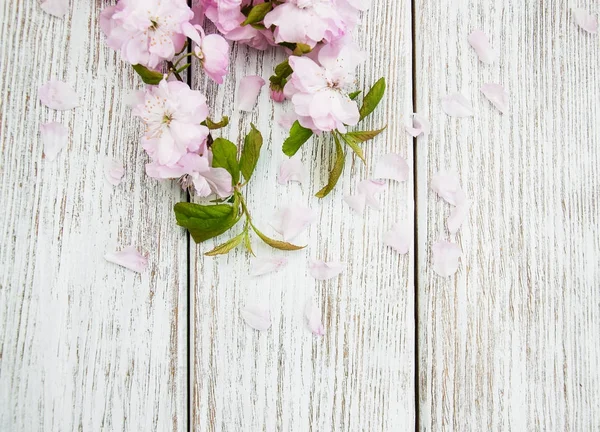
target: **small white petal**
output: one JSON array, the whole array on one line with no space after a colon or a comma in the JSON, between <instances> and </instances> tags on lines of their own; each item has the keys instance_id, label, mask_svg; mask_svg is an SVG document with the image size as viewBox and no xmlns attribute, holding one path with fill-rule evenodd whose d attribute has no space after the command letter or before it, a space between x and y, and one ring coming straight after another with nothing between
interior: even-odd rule
<instances>
[{"instance_id":1,"label":"small white petal","mask_svg":"<svg viewBox=\"0 0 600 432\"><path fill-rule=\"evenodd\" d=\"M121 163L115 159L107 157L104 162L104 168L105 176L108 182L114 186L116 186L121 183L125 173L125 169Z\"/></svg>"},{"instance_id":2,"label":"small white petal","mask_svg":"<svg viewBox=\"0 0 600 432\"><path fill-rule=\"evenodd\" d=\"M453 234L457 233L460 228L465 220L467 219L471 204L470 200L465 200L465 202L453 208L447 220L447 227L450 233Z\"/></svg>"},{"instance_id":3,"label":"small white petal","mask_svg":"<svg viewBox=\"0 0 600 432\"><path fill-rule=\"evenodd\" d=\"M57 17L62 18L67 14L69 5L69 0L44 0L40 5L43 11L47 13Z\"/></svg>"},{"instance_id":4,"label":"small white petal","mask_svg":"<svg viewBox=\"0 0 600 432\"><path fill-rule=\"evenodd\" d=\"M306 301L304 313L308 327L312 333L318 336L323 336L325 332L324 331L324 327L321 320L321 312L314 302L312 298Z\"/></svg>"},{"instance_id":5,"label":"small white petal","mask_svg":"<svg viewBox=\"0 0 600 432\"><path fill-rule=\"evenodd\" d=\"M335 277L339 275L344 270L345 264L340 262L326 262L319 260L311 260L308 266L310 275L316 279L321 280L327 280Z\"/></svg>"},{"instance_id":6,"label":"small white petal","mask_svg":"<svg viewBox=\"0 0 600 432\"><path fill-rule=\"evenodd\" d=\"M490 44L488 37L485 33L479 30L475 30L469 35L468 40L469 44L472 46L479 58L481 62L488 64L492 64L497 58L497 54Z\"/></svg>"},{"instance_id":7,"label":"small white petal","mask_svg":"<svg viewBox=\"0 0 600 432\"><path fill-rule=\"evenodd\" d=\"M380 202L376 199L376 195L382 193L386 188L385 181L368 180L364 180L359 183L357 187L358 194L363 194L367 205L375 209L380 209Z\"/></svg>"},{"instance_id":8,"label":"small white petal","mask_svg":"<svg viewBox=\"0 0 600 432\"><path fill-rule=\"evenodd\" d=\"M239 110L249 112L254 108L259 94L262 88L265 84L265 80L258 76L246 76L241 78L238 90L238 100L237 102Z\"/></svg>"},{"instance_id":9,"label":"small white petal","mask_svg":"<svg viewBox=\"0 0 600 432\"><path fill-rule=\"evenodd\" d=\"M412 242L412 230L410 224L406 222L399 222L394 225L392 229L385 234L384 244L392 248L401 254L405 254L409 252L410 246Z\"/></svg>"},{"instance_id":10,"label":"small white petal","mask_svg":"<svg viewBox=\"0 0 600 432\"><path fill-rule=\"evenodd\" d=\"M265 331L271 327L271 318L269 310L266 309L261 306L257 305L251 305L241 309L241 315L247 325L259 331Z\"/></svg>"},{"instance_id":11,"label":"small white petal","mask_svg":"<svg viewBox=\"0 0 600 432\"><path fill-rule=\"evenodd\" d=\"M44 156L49 162L55 159L60 151L67 145L68 139L68 129L62 124L55 122L48 123L40 124L40 133L42 142L44 146Z\"/></svg>"},{"instance_id":12,"label":"small white petal","mask_svg":"<svg viewBox=\"0 0 600 432\"><path fill-rule=\"evenodd\" d=\"M442 108L447 115L454 117L468 117L474 115L474 111L470 103L462 94L458 93L453 93L453 94L446 96L442 98Z\"/></svg>"},{"instance_id":13,"label":"small white petal","mask_svg":"<svg viewBox=\"0 0 600 432\"><path fill-rule=\"evenodd\" d=\"M79 106L78 96L70 85L61 81L55 80L51 80L40 87L38 93L41 103L52 109L59 110L69 110Z\"/></svg>"},{"instance_id":14,"label":"small white petal","mask_svg":"<svg viewBox=\"0 0 600 432\"><path fill-rule=\"evenodd\" d=\"M411 136L416 137L420 135L427 136L430 131L430 124L428 120L423 116L417 113L413 113L408 123L405 127L406 130Z\"/></svg>"},{"instance_id":15,"label":"small white petal","mask_svg":"<svg viewBox=\"0 0 600 432\"><path fill-rule=\"evenodd\" d=\"M274 229L283 236L284 241L290 241L297 236L311 224L316 221L317 217L316 211L305 206L293 204L280 210L275 215L271 224Z\"/></svg>"},{"instance_id":16,"label":"small white petal","mask_svg":"<svg viewBox=\"0 0 600 432\"><path fill-rule=\"evenodd\" d=\"M288 113L283 113L279 115L277 119L277 123L284 129L289 131L295 121L298 120L298 115L294 112L290 112Z\"/></svg>"},{"instance_id":17,"label":"small white petal","mask_svg":"<svg viewBox=\"0 0 600 432\"><path fill-rule=\"evenodd\" d=\"M459 245L446 241L439 241L432 246L433 266L434 271L439 275L443 277L447 277L455 274L458 269L459 264L459 260L462 255L462 251Z\"/></svg>"},{"instance_id":18,"label":"small white petal","mask_svg":"<svg viewBox=\"0 0 600 432\"><path fill-rule=\"evenodd\" d=\"M509 99L509 95L502 85L491 83L486 83L481 86L480 90L484 95L501 113L505 114L508 110Z\"/></svg>"},{"instance_id":19,"label":"small white petal","mask_svg":"<svg viewBox=\"0 0 600 432\"><path fill-rule=\"evenodd\" d=\"M287 258L267 257L258 257L253 259L251 265L252 267L251 276L258 276L267 274L273 272L277 271L286 266L288 262Z\"/></svg>"},{"instance_id":20,"label":"small white petal","mask_svg":"<svg viewBox=\"0 0 600 432\"><path fill-rule=\"evenodd\" d=\"M145 92L142 90L133 90L125 95L123 100L125 105L128 107L132 108L138 105L144 104L145 98Z\"/></svg>"},{"instance_id":21,"label":"small white petal","mask_svg":"<svg viewBox=\"0 0 600 432\"><path fill-rule=\"evenodd\" d=\"M291 181L298 182L302 184L306 179L306 170L302 162L300 157L297 155L291 158L283 160L280 166L278 178L277 180L279 184L284 185Z\"/></svg>"},{"instance_id":22,"label":"small white petal","mask_svg":"<svg viewBox=\"0 0 600 432\"><path fill-rule=\"evenodd\" d=\"M389 179L401 182L407 181L409 178L409 174L410 170L409 166L404 158L398 154L394 153L389 153L380 158L374 170L374 177L380 179Z\"/></svg>"},{"instance_id":23,"label":"small white petal","mask_svg":"<svg viewBox=\"0 0 600 432\"><path fill-rule=\"evenodd\" d=\"M344 201L355 211L359 214L363 216L366 205L366 197L364 194L358 193L360 194L348 195L344 197Z\"/></svg>"},{"instance_id":24,"label":"small white petal","mask_svg":"<svg viewBox=\"0 0 600 432\"><path fill-rule=\"evenodd\" d=\"M466 200L466 195L460 184L460 181L456 173L449 171L442 171L433 176L431 183L431 187L433 191L450 204L456 206L463 204Z\"/></svg>"},{"instance_id":25,"label":"small white petal","mask_svg":"<svg viewBox=\"0 0 600 432\"><path fill-rule=\"evenodd\" d=\"M573 8L572 10L574 19L577 25L584 30L590 33L594 34L598 33L598 21L597 17L588 13L585 9L581 8Z\"/></svg>"},{"instance_id":26,"label":"small white petal","mask_svg":"<svg viewBox=\"0 0 600 432\"><path fill-rule=\"evenodd\" d=\"M103 257L109 262L114 263L136 272L141 273L146 270L148 263L148 259L137 251L133 246L129 246L118 252L108 253Z\"/></svg>"}]
</instances>

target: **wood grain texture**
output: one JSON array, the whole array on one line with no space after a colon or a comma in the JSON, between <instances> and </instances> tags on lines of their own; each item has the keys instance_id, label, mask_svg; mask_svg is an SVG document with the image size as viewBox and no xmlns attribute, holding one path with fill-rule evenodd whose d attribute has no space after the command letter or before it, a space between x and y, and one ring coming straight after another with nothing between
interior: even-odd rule
<instances>
[{"instance_id":1,"label":"wood grain texture","mask_svg":"<svg viewBox=\"0 0 600 432\"><path fill-rule=\"evenodd\" d=\"M367 210L364 219L354 214L342 200L369 173L359 160L350 161L335 191L321 202L312 195L325 183L334 149L333 143L324 139L312 140L303 150L303 161L310 171L310 179L304 187L294 184L283 186L276 184L277 171L284 156L280 149L286 133L275 121L289 107L271 103L266 85L253 112L242 114L235 109L236 82L245 75L260 75L267 81L275 65L284 59L283 54L272 51L261 53L235 45L230 76L222 87L207 85L211 107L217 108L213 116L231 115L230 127L222 133L233 140L246 134L252 121L265 136L265 145L254 177L247 189L248 203L259 226L269 235L277 236L267 223L278 208L295 201L318 209L318 222L295 242L308 245L306 251L288 253L276 252L255 240L257 255L288 256L290 265L281 272L257 278L250 278L250 256L240 249L224 257L206 258L201 254L227 239L228 235L192 248L191 275L193 294L192 429L204 431L328 431L383 431L414 429L414 368L413 253L403 257L382 245L383 235L399 219L413 226L413 185L392 183L382 199L384 211ZM377 2L363 18L363 25L357 33L359 44L370 54L360 73L359 89L364 89L385 75L390 88L383 103L366 127L389 125L386 133L365 146L370 170L380 155L393 151L401 153L412 164L412 141L403 130L403 117L412 111L410 2ZM244 305L257 302L270 308L273 325L267 332L256 332L245 325L238 312ZM306 273L308 258L347 262L347 270L338 278L325 282L316 281ZM324 338L314 337L304 324L303 311L306 299L313 296L322 309L326 331ZM205 88L206 83L198 66L193 73L196 87Z\"/></svg>"},{"instance_id":2,"label":"wood grain texture","mask_svg":"<svg viewBox=\"0 0 600 432\"><path fill-rule=\"evenodd\" d=\"M106 48L97 24L99 13L109 2L71 2L69 14L63 21L41 12L37 1L9 1L0 6L1 145L0 164L0 431L109 431L118 430L147 431L186 430L186 331L187 245L185 234L174 227L171 205L185 197L175 185L157 183L144 174L145 155L138 143L141 127L124 103L124 97L141 83L113 51ZM38 102L37 88L54 76L73 84L82 104L74 110L62 113L49 110ZM54 120L62 122L70 129L70 143L52 163L44 159L38 129L40 123ZM141 275L104 261L104 253L131 244L150 255L148 270ZM127 171L124 183L114 188L104 178L103 161L106 154L123 162Z\"/></svg>"},{"instance_id":3,"label":"wood grain texture","mask_svg":"<svg viewBox=\"0 0 600 432\"><path fill-rule=\"evenodd\" d=\"M597 342L600 329L600 235L599 181L600 169L600 86L598 37L584 33L573 22L567 1L551 0L524 2L495 0L457 1L417 0L416 5L416 75L417 109L429 117L434 125L429 139L419 141L417 153L419 398L420 430L476 430L579 431L600 429L600 410L597 397L600 392L600 353ZM449 236L444 225L450 208L428 188L431 176L441 169L456 168L469 195L476 201L469 220L456 236ZM465 254L459 272L451 278L441 278L432 273L430 245L441 237L459 242ZM466 41L470 31L479 28L487 32L501 59L494 65L481 64ZM472 119L449 118L442 112L439 98L458 90L474 103L476 114ZM485 82L502 83L511 93L511 112L502 116L478 91ZM598 13L598 4L585 6Z\"/></svg>"}]
</instances>

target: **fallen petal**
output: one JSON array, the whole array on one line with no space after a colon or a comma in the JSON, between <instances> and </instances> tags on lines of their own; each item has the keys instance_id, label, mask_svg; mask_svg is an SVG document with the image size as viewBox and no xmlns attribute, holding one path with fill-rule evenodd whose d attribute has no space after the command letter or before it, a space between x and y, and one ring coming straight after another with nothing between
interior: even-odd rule
<instances>
[{"instance_id":1,"label":"fallen petal","mask_svg":"<svg viewBox=\"0 0 600 432\"><path fill-rule=\"evenodd\" d=\"M324 331L324 327L321 320L321 312L319 308L315 304L312 298L306 301L304 313L306 320L308 326L312 333L318 336L323 336L325 332Z\"/></svg>"},{"instance_id":2,"label":"fallen petal","mask_svg":"<svg viewBox=\"0 0 600 432\"><path fill-rule=\"evenodd\" d=\"M457 174L450 171L442 171L433 176L431 183L432 190L451 205L458 206L466 201L466 195L462 188Z\"/></svg>"},{"instance_id":3,"label":"fallen petal","mask_svg":"<svg viewBox=\"0 0 600 432\"><path fill-rule=\"evenodd\" d=\"M265 84L265 80L258 76L248 76L241 78L238 90L238 110L250 112L255 105L259 94L262 88Z\"/></svg>"},{"instance_id":4,"label":"fallen petal","mask_svg":"<svg viewBox=\"0 0 600 432\"><path fill-rule=\"evenodd\" d=\"M69 0L44 0L40 5L41 9L45 12L49 14L57 17L62 18L67 14L69 5Z\"/></svg>"},{"instance_id":5,"label":"fallen petal","mask_svg":"<svg viewBox=\"0 0 600 432\"><path fill-rule=\"evenodd\" d=\"M141 273L146 270L148 263L148 259L140 253L133 246L129 246L118 252L108 253L103 257L108 261L119 265L136 272Z\"/></svg>"},{"instance_id":6,"label":"fallen petal","mask_svg":"<svg viewBox=\"0 0 600 432\"><path fill-rule=\"evenodd\" d=\"M453 208L447 220L447 227L450 233L453 234L457 233L460 228L465 220L467 219L471 204L470 200L465 200L463 203Z\"/></svg>"},{"instance_id":7,"label":"fallen petal","mask_svg":"<svg viewBox=\"0 0 600 432\"><path fill-rule=\"evenodd\" d=\"M125 173L125 169L121 163L115 159L107 157L104 162L105 176L108 182L114 186L116 186L121 183Z\"/></svg>"},{"instance_id":8,"label":"fallen petal","mask_svg":"<svg viewBox=\"0 0 600 432\"><path fill-rule=\"evenodd\" d=\"M500 112L504 114L508 111L509 95L502 85L491 83L486 83L481 86L480 90L484 95Z\"/></svg>"},{"instance_id":9,"label":"fallen petal","mask_svg":"<svg viewBox=\"0 0 600 432\"><path fill-rule=\"evenodd\" d=\"M390 247L395 250L401 254L405 254L409 252L410 246L412 242L412 230L410 225L406 222L399 222L394 225L392 229L385 234L384 244Z\"/></svg>"},{"instance_id":10,"label":"fallen petal","mask_svg":"<svg viewBox=\"0 0 600 432\"><path fill-rule=\"evenodd\" d=\"M265 257L257 257L252 260L252 267L251 276L258 276L263 275L277 271L286 266L288 262L287 258Z\"/></svg>"},{"instance_id":11,"label":"fallen petal","mask_svg":"<svg viewBox=\"0 0 600 432\"><path fill-rule=\"evenodd\" d=\"M319 280L327 280L333 278L337 276L344 270L345 264L340 262L326 262L319 260L311 260L308 266L310 275Z\"/></svg>"},{"instance_id":12,"label":"fallen petal","mask_svg":"<svg viewBox=\"0 0 600 432\"><path fill-rule=\"evenodd\" d=\"M368 180L364 180L359 183L357 187L359 194L363 194L365 197L366 204L375 209L380 209L380 204L378 200L377 200L375 196L383 192L386 188L385 181Z\"/></svg>"},{"instance_id":13,"label":"fallen petal","mask_svg":"<svg viewBox=\"0 0 600 432\"><path fill-rule=\"evenodd\" d=\"M70 85L64 82L56 80L51 80L40 87L38 92L41 103L52 109L59 110L69 110L79 106L78 96Z\"/></svg>"},{"instance_id":14,"label":"fallen petal","mask_svg":"<svg viewBox=\"0 0 600 432\"><path fill-rule=\"evenodd\" d=\"M290 241L296 237L318 218L314 210L305 206L294 204L280 210L276 213L270 225L282 236L284 241Z\"/></svg>"},{"instance_id":15,"label":"fallen petal","mask_svg":"<svg viewBox=\"0 0 600 432\"><path fill-rule=\"evenodd\" d=\"M302 184L306 179L306 171L304 166L299 156L295 156L285 160L281 163L279 171L278 179L278 183L284 185L291 181L295 181Z\"/></svg>"},{"instance_id":16,"label":"fallen petal","mask_svg":"<svg viewBox=\"0 0 600 432\"><path fill-rule=\"evenodd\" d=\"M408 123L405 127L406 130L411 136L416 137L420 135L427 136L430 131L430 124L428 120L423 116L417 113L413 113Z\"/></svg>"},{"instance_id":17,"label":"fallen petal","mask_svg":"<svg viewBox=\"0 0 600 432\"><path fill-rule=\"evenodd\" d=\"M360 194L348 195L344 197L344 201L355 211L363 216L366 205L366 197L364 194L358 193Z\"/></svg>"},{"instance_id":18,"label":"fallen petal","mask_svg":"<svg viewBox=\"0 0 600 432\"><path fill-rule=\"evenodd\" d=\"M442 98L442 108L447 115L454 117L468 117L474 115L474 111L470 103L462 94L458 93L453 93L453 94L446 96Z\"/></svg>"},{"instance_id":19,"label":"fallen petal","mask_svg":"<svg viewBox=\"0 0 600 432\"><path fill-rule=\"evenodd\" d=\"M41 139L44 146L44 156L49 162L55 159L60 151L67 145L68 139L68 129L62 124L55 122L48 123L40 124L40 129Z\"/></svg>"},{"instance_id":20,"label":"fallen petal","mask_svg":"<svg viewBox=\"0 0 600 432\"><path fill-rule=\"evenodd\" d=\"M401 182L408 181L410 169L405 159L397 153L389 153L380 158L374 170L374 177L380 179L389 179Z\"/></svg>"},{"instance_id":21,"label":"fallen petal","mask_svg":"<svg viewBox=\"0 0 600 432\"><path fill-rule=\"evenodd\" d=\"M487 35L483 32L479 30L475 30L469 35L468 40L469 43L473 48L478 56L480 61L487 64L491 64L497 59L497 54L492 47L490 43Z\"/></svg>"},{"instance_id":22,"label":"fallen petal","mask_svg":"<svg viewBox=\"0 0 600 432\"><path fill-rule=\"evenodd\" d=\"M595 35L598 31L598 21L597 17L588 13L585 9L581 8L573 8L572 10L574 19L577 25L584 30Z\"/></svg>"},{"instance_id":23,"label":"fallen petal","mask_svg":"<svg viewBox=\"0 0 600 432\"><path fill-rule=\"evenodd\" d=\"M433 266L433 270L439 275L443 277L447 277L455 274L458 269L459 264L459 260L462 255L461 249L459 245L446 241L439 241L432 246Z\"/></svg>"},{"instance_id":24,"label":"fallen petal","mask_svg":"<svg viewBox=\"0 0 600 432\"><path fill-rule=\"evenodd\" d=\"M257 330L261 331L265 331L271 327L271 319L269 310L266 309L258 305L251 305L241 309L241 315L247 325Z\"/></svg>"}]
</instances>

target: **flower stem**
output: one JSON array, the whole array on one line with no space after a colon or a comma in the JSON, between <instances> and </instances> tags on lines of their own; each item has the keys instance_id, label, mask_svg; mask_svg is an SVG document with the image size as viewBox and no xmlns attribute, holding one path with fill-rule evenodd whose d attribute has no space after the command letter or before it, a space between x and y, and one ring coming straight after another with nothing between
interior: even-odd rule
<instances>
[{"instance_id":1,"label":"flower stem","mask_svg":"<svg viewBox=\"0 0 600 432\"><path fill-rule=\"evenodd\" d=\"M183 80L181 76L176 70L176 68L172 61L167 61L167 65L169 69L170 72L174 74L178 81L183 82Z\"/></svg>"}]
</instances>

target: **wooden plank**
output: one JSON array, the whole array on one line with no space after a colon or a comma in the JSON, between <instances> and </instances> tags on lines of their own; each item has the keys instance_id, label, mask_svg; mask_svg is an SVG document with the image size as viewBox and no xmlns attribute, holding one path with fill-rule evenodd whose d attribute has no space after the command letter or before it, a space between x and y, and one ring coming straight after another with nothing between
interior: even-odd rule
<instances>
[{"instance_id":1,"label":"wooden plank","mask_svg":"<svg viewBox=\"0 0 600 432\"><path fill-rule=\"evenodd\" d=\"M600 392L600 353L597 342L600 335L600 268L599 212L600 144L600 86L598 37L584 33L574 24L568 7L576 2L550 0L537 2L416 0L416 75L417 109L432 119L432 135L418 143L417 159L418 269L419 430L599 430L600 412L597 397ZM456 237L448 235L444 224L450 208L428 189L431 176L441 169L456 168L469 195L476 201L469 220ZM459 272L452 278L439 278L432 272L430 245L440 238L456 240L465 252ZM468 33L478 28L488 33L501 58L495 65L481 64L467 42ZM471 119L448 118L442 111L439 98L458 90L472 101L477 115ZM502 116L479 92L479 85L488 82L502 83L511 93L511 112ZM598 6L586 5L597 14Z\"/></svg>"},{"instance_id":2,"label":"wooden plank","mask_svg":"<svg viewBox=\"0 0 600 432\"><path fill-rule=\"evenodd\" d=\"M413 183L392 184L382 200L385 211L368 211L363 219L357 216L342 202L343 195L353 191L357 182L367 177L367 171L358 159L344 172L336 191L320 202L312 196L326 180L333 148L331 142L319 139L306 146L302 159L311 171L309 183L303 188L298 185L281 186L276 183L277 168L284 157L280 149L286 134L275 122L285 108L270 102L266 86L253 113L243 115L235 109L235 83L245 75L260 75L267 80L275 66L285 58L272 50L262 53L240 46L234 46L231 74L220 88L208 83L208 94L215 118L229 114L232 123L221 135L235 139L248 131L251 121L264 133L265 141L262 158L248 189L248 203L261 227L269 234L276 236L267 221L277 209L292 202L300 202L318 209L319 220L299 242L308 244L307 252L277 253L255 241L257 254L289 257L289 266L278 273L258 278L249 278L250 258L246 252L237 249L225 257L209 258L201 254L230 237L226 235L198 246L192 244L191 276L193 293L192 364L192 429L205 431L240 430L349 430L411 430L414 426L414 365L413 254L400 256L382 245L383 234L399 219L413 225ZM377 2L365 16L358 34L359 43L369 53L367 63L361 70L358 88L363 89L385 75L390 86L385 101L369 124L373 127L388 124L386 135L365 146L370 170L379 156L391 151L399 152L412 164L412 141L403 130L403 116L411 112L411 18L409 2ZM344 261L349 265L339 279L320 284L307 274L306 265L309 258ZM270 307L273 324L270 331L259 333L246 326L238 313L241 307L254 301ZM305 300L312 295L323 310L326 335L321 339L314 337L304 324L303 311ZM207 84L197 66L192 74L197 88L206 88Z\"/></svg>"},{"instance_id":3,"label":"wooden plank","mask_svg":"<svg viewBox=\"0 0 600 432\"><path fill-rule=\"evenodd\" d=\"M0 222L0 430L9 431L134 430L187 430L186 333L187 244L185 234L174 225L172 205L185 197L176 185L160 184L144 175L147 158L138 143L141 127L124 103L124 97L141 83L117 54L106 48L98 27L98 13L112 1L72 2L70 13L63 21L43 13L35 1L4 2L0 8L1 121ZM37 87L55 76L72 84L81 98L81 108L62 113L47 109L38 102ZM61 121L70 129L70 143L52 163L44 159L37 129L41 121ZM149 254L149 269L141 275L104 261L103 254L131 243ZM114 188L104 179L103 156L111 155L125 163L127 172L124 183Z\"/></svg>"}]
</instances>

